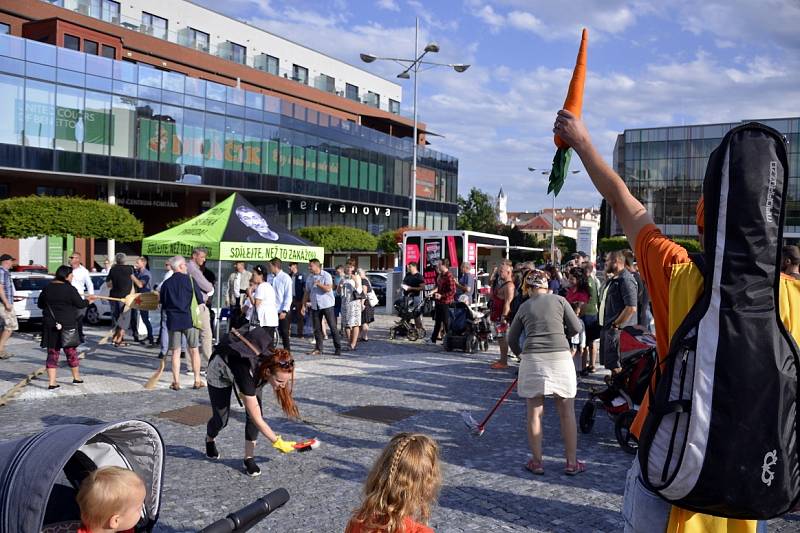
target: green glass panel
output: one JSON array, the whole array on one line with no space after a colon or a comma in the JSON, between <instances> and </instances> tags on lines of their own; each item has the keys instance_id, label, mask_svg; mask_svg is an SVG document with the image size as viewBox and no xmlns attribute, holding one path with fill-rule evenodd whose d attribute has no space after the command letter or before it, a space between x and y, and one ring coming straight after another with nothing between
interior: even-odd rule
<instances>
[{"instance_id":1,"label":"green glass panel","mask_svg":"<svg viewBox=\"0 0 800 533\"><path fill-rule=\"evenodd\" d=\"M280 156L279 161L279 167L280 175L286 177L291 177L292 153L292 146L281 142L279 152Z\"/></svg>"},{"instance_id":2,"label":"green glass panel","mask_svg":"<svg viewBox=\"0 0 800 533\"><path fill-rule=\"evenodd\" d=\"M329 183L329 154L325 152L320 151L317 155L318 160L317 163L317 181L321 183Z\"/></svg>"},{"instance_id":3,"label":"green glass panel","mask_svg":"<svg viewBox=\"0 0 800 533\"><path fill-rule=\"evenodd\" d=\"M305 148L305 179L312 181L316 181L317 154L316 150L309 148Z\"/></svg>"},{"instance_id":4,"label":"green glass panel","mask_svg":"<svg viewBox=\"0 0 800 533\"><path fill-rule=\"evenodd\" d=\"M267 150L266 156L263 160L263 172L264 172L270 175L278 175L279 161L279 147L277 141L270 140L265 143Z\"/></svg>"},{"instance_id":5,"label":"green glass panel","mask_svg":"<svg viewBox=\"0 0 800 533\"><path fill-rule=\"evenodd\" d=\"M359 175L358 188L362 190L367 190L369 185L368 179L369 177L369 166L367 162L361 161L359 163Z\"/></svg>"},{"instance_id":6,"label":"green glass panel","mask_svg":"<svg viewBox=\"0 0 800 533\"><path fill-rule=\"evenodd\" d=\"M343 156L339 156L339 185L345 187L349 187L350 185L349 181L350 177L350 159Z\"/></svg>"},{"instance_id":7,"label":"green glass panel","mask_svg":"<svg viewBox=\"0 0 800 533\"><path fill-rule=\"evenodd\" d=\"M292 152L292 177L303 179L305 172L305 159L304 148L302 147L294 146Z\"/></svg>"},{"instance_id":8,"label":"green glass panel","mask_svg":"<svg viewBox=\"0 0 800 533\"><path fill-rule=\"evenodd\" d=\"M370 191L377 191L377 165L373 163L369 163L369 182L368 187Z\"/></svg>"},{"instance_id":9,"label":"green glass panel","mask_svg":"<svg viewBox=\"0 0 800 533\"><path fill-rule=\"evenodd\" d=\"M258 139L249 137L244 141L243 151L243 170L246 172L251 172L256 173L260 172L262 159L262 142Z\"/></svg>"},{"instance_id":10,"label":"green glass panel","mask_svg":"<svg viewBox=\"0 0 800 533\"><path fill-rule=\"evenodd\" d=\"M358 161L354 159L350 159L350 175L349 186L356 189L359 187L358 182L358 174L359 176L358 170L359 168Z\"/></svg>"}]
</instances>

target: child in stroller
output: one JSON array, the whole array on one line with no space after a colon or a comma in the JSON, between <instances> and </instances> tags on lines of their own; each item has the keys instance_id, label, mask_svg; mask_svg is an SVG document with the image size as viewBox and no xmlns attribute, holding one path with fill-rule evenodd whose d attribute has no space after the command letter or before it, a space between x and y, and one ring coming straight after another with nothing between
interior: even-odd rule
<instances>
[{"instance_id":1,"label":"child in stroller","mask_svg":"<svg viewBox=\"0 0 800 533\"><path fill-rule=\"evenodd\" d=\"M462 295L459 300L453 303L449 310L449 327L441 343L447 352L457 348L467 353L473 353L479 350L484 351L488 350L488 343L491 330L487 315L470 307L468 296Z\"/></svg>"},{"instance_id":2,"label":"child in stroller","mask_svg":"<svg viewBox=\"0 0 800 533\"><path fill-rule=\"evenodd\" d=\"M400 319L390 328L389 335L390 339L394 339L399 336L406 336L409 341L416 341L420 338L424 338L428 335L422 324L421 319L425 306L425 298L415 294L405 294L394 301L394 308Z\"/></svg>"},{"instance_id":3,"label":"child in stroller","mask_svg":"<svg viewBox=\"0 0 800 533\"><path fill-rule=\"evenodd\" d=\"M657 363L655 344L655 337L634 327L627 327L620 333L621 371L613 376L604 388L592 388L588 399L581 411L579 425L582 433L589 433L593 427L597 409L603 409L615 423L615 436L622 449L634 455L638 447L638 442L635 436L630 433L630 426L647 391Z\"/></svg>"}]
</instances>

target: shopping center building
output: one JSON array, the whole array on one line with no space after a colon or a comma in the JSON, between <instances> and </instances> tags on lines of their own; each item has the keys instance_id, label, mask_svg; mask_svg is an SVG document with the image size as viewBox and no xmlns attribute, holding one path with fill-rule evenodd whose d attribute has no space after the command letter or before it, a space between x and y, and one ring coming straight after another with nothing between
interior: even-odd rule
<instances>
[{"instance_id":1,"label":"shopping center building","mask_svg":"<svg viewBox=\"0 0 800 533\"><path fill-rule=\"evenodd\" d=\"M614 167L633 193L644 205L663 232L668 235L696 237L695 210L701 191L709 155L720 143L724 135L732 128L744 122L636 129L628 129L618 136L614 152ZM788 241L800 240L800 118L754 120L774 128L786 136L788 141L789 173L787 208L784 236ZM622 229L608 207L602 215L611 223L602 225L610 229L610 235L623 234Z\"/></svg>"},{"instance_id":2,"label":"shopping center building","mask_svg":"<svg viewBox=\"0 0 800 533\"><path fill-rule=\"evenodd\" d=\"M0 0L0 131L0 198L28 195L75 195L106 200L127 207L144 223L146 235L164 229L168 222L198 213L234 191L241 192L268 217L293 230L306 226L344 224L376 233L410 224L413 122L401 114L401 86L344 62L184 0L53 0ZM426 147L432 135L421 123L418 137L417 224L432 229L453 229L457 212L458 160ZM23 263L41 253L42 242L19 243L15 253ZM86 243L86 253L106 254L105 243ZM116 249L137 253L137 246L116 244Z\"/></svg>"}]
</instances>

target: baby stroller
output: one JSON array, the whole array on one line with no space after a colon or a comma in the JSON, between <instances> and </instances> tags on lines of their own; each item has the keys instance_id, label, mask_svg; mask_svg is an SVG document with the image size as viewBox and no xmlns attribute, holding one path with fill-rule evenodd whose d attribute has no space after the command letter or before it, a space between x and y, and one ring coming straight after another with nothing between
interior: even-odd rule
<instances>
[{"instance_id":1,"label":"baby stroller","mask_svg":"<svg viewBox=\"0 0 800 533\"><path fill-rule=\"evenodd\" d=\"M614 422L615 436L622 449L634 455L638 447L638 441L630 431L630 427L638 411L639 405L647 392L657 361L654 336L632 327L626 327L620 334L621 372L615 375L605 388L593 388L588 399L582 409L579 420L579 426L582 433L589 433L594 425L597 408L604 410Z\"/></svg>"},{"instance_id":2,"label":"baby stroller","mask_svg":"<svg viewBox=\"0 0 800 533\"><path fill-rule=\"evenodd\" d=\"M133 530L137 533L150 533L156 525L160 511L165 452L163 440L155 427L147 422L135 420L92 425L72 424L52 426L37 434L10 441L0 442L0 533L45 533L77 530L80 520L80 511L76 499L79 486L88 473L100 467L113 466L131 469L141 477L145 484L146 494L140 520ZM201 533L234 533L247 530L273 511L287 502L290 494L284 489L278 489L203 529Z\"/></svg>"},{"instance_id":3,"label":"baby stroller","mask_svg":"<svg viewBox=\"0 0 800 533\"><path fill-rule=\"evenodd\" d=\"M449 307L449 326L442 340L442 345L447 352L456 349L462 350L466 353L473 353L479 350L487 351L488 347L489 324L484 314L471 308L469 304L464 301L456 301Z\"/></svg>"},{"instance_id":4,"label":"baby stroller","mask_svg":"<svg viewBox=\"0 0 800 533\"><path fill-rule=\"evenodd\" d=\"M129 420L120 422L91 425L70 424L50 427L35 435L0 443L0 465L4 465L0 474L0 533L40 533L45 525L52 529L80 521L80 512L75 499L79 485L89 472L101 466L116 466L130 469L139 474L145 483L147 493L136 532L150 532L156 524L160 510L162 481L164 473L164 444L155 427L145 421Z\"/></svg>"},{"instance_id":5,"label":"baby stroller","mask_svg":"<svg viewBox=\"0 0 800 533\"><path fill-rule=\"evenodd\" d=\"M423 338L428 334L424 328L416 328L414 323L416 318L420 317L423 313L426 299L412 296L413 295L405 295L394 302L394 308L400 318L390 329L388 338L393 339L404 336L410 341L416 341L420 338Z\"/></svg>"}]
</instances>

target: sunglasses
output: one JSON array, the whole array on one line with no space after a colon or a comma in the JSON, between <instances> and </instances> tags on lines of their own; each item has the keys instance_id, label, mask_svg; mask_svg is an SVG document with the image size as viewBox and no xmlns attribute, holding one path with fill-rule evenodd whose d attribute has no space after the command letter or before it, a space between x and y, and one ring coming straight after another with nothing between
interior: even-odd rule
<instances>
[{"instance_id":1,"label":"sunglasses","mask_svg":"<svg viewBox=\"0 0 800 533\"><path fill-rule=\"evenodd\" d=\"M291 369L294 367L295 363L294 359L289 359L291 360L283 361L279 361L275 364L279 367L283 369Z\"/></svg>"}]
</instances>

